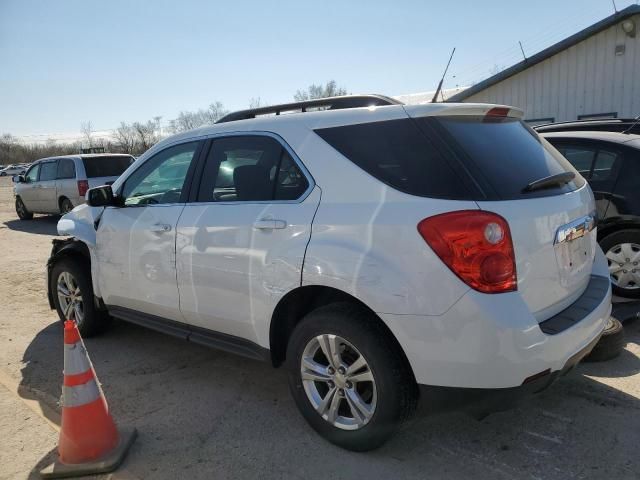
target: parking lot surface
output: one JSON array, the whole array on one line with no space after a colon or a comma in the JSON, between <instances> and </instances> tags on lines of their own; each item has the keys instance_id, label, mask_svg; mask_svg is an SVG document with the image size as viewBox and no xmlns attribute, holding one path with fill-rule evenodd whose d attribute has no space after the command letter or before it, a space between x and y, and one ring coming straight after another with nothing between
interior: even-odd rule
<instances>
[{"instance_id":1,"label":"parking lot surface","mask_svg":"<svg viewBox=\"0 0 640 480\"><path fill-rule=\"evenodd\" d=\"M169 479L283 478L316 479L340 478L571 479L595 478L636 479L640 477L640 320L624 324L629 342L621 357L602 364L583 364L544 393L532 398L518 409L492 415L480 422L460 413L416 418L380 450L361 454L344 451L322 440L302 419L288 393L285 372L254 361L208 349L119 321L106 335L85 341L116 422L138 428L140 435L124 464L126 474L140 478ZM0 379L5 379L0 396L0 431L5 438L0 455L0 478L23 478L36 475L37 465L51 457L57 437L48 422L23 405L38 405L53 423L61 390L63 353L61 325L46 300L44 267L56 229L57 217L36 216L32 221L18 221L14 210L10 179L0 180L0 315Z\"/></svg>"}]
</instances>

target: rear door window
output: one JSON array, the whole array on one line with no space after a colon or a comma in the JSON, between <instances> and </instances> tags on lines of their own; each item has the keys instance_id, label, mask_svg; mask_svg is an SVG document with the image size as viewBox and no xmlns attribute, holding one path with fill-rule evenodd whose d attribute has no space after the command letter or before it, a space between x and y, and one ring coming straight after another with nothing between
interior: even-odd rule
<instances>
[{"instance_id":1,"label":"rear door window","mask_svg":"<svg viewBox=\"0 0 640 480\"><path fill-rule=\"evenodd\" d=\"M615 163L618 159L618 154L614 152L605 150L599 150L596 156L591 177L594 180L604 181L608 180L612 177Z\"/></svg>"},{"instance_id":2,"label":"rear door window","mask_svg":"<svg viewBox=\"0 0 640 480\"><path fill-rule=\"evenodd\" d=\"M98 156L94 157L83 157L82 160L84 165L87 178L108 177L118 177L133 163L134 159L130 156Z\"/></svg>"},{"instance_id":3,"label":"rear door window","mask_svg":"<svg viewBox=\"0 0 640 480\"><path fill-rule=\"evenodd\" d=\"M308 188L310 184L287 150L277 140L266 136L252 135L250 136L233 136L215 139L205 163L197 200L203 202L271 201L276 200L297 200Z\"/></svg>"},{"instance_id":4,"label":"rear door window","mask_svg":"<svg viewBox=\"0 0 640 480\"><path fill-rule=\"evenodd\" d=\"M595 158L595 151L589 148L577 146L569 146L565 147L564 146L557 148L564 156L587 180L590 176L594 158Z\"/></svg>"},{"instance_id":5,"label":"rear door window","mask_svg":"<svg viewBox=\"0 0 640 480\"><path fill-rule=\"evenodd\" d=\"M66 158L58 159L57 176L58 179L75 179L75 165L73 160Z\"/></svg>"}]
</instances>

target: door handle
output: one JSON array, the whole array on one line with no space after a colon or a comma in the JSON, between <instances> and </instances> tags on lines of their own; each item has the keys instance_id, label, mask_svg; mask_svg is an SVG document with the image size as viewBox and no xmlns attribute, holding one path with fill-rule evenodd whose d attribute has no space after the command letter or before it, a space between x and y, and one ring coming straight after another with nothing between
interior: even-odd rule
<instances>
[{"instance_id":1,"label":"door handle","mask_svg":"<svg viewBox=\"0 0 640 480\"><path fill-rule=\"evenodd\" d=\"M172 229L171 225L167 224L163 224L157 223L158 224L154 224L151 228L151 231L157 233L170 232Z\"/></svg>"},{"instance_id":2,"label":"door handle","mask_svg":"<svg viewBox=\"0 0 640 480\"><path fill-rule=\"evenodd\" d=\"M287 227L287 222L283 220L267 219L262 219L254 222L253 227L256 229L264 230L279 229L283 229Z\"/></svg>"}]
</instances>

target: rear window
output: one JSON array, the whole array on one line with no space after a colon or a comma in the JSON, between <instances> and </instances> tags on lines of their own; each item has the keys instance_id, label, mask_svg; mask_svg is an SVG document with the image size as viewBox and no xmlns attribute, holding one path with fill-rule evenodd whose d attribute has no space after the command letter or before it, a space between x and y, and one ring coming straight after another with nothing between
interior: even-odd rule
<instances>
[{"instance_id":1,"label":"rear window","mask_svg":"<svg viewBox=\"0 0 640 480\"><path fill-rule=\"evenodd\" d=\"M460 199L470 199L470 193L450 162L418 127L412 119L394 120L334 127L315 130L318 135L347 158L371 175L383 182L403 192L419 196Z\"/></svg>"},{"instance_id":2,"label":"rear window","mask_svg":"<svg viewBox=\"0 0 640 480\"><path fill-rule=\"evenodd\" d=\"M82 158L86 173L87 178L106 177L116 177L121 175L134 161L133 157L127 156L101 156L99 157L84 157Z\"/></svg>"},{"instance_id":3,"label":"rear window","mask_svg":"<svg viewBox=\"0 0 640 480\"><path fill-rule=\"evenodd\" d=\"M424 117L417 120L426 131L440 136L451 148L454 155L460 159L472 176L487 183L483 190L492 190L494 195L487 196L502 199L514 199L556 195L572 191L584 185L584 180L561 154L545 140L541 138L520 120L511 117L487 119L481 116L445 116L441 117ZM576 178L569 183L529 192L522 191L531 182L570 171L576 173Z\"/></svg>"},{"instance_id":4,"label":"rear window","mask_svg":"<svg viewBox=\"0 0 640 480\"><path fill-rule=\"evenodd\" d=\"M319 129L314 131L329 144L358 166L381 181L405 193L427 197L457 199L490 200L527 198L554 195L574 190L584 184L584 179L576 174L576 179L566 184L524 193L523 189L531 182L557 174L576 170L549 144L518 119L510 118L487 119L481 116L448 116L395 120Z\"/></svg>"}]
</instances>

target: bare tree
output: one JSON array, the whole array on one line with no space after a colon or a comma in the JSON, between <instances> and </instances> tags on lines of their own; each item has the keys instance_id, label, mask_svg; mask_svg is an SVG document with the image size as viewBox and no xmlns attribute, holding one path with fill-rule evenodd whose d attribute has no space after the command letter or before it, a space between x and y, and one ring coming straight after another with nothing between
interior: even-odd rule
<instances>
[{"instance_id":1,"label":"bare tree","mask_svg":"<svg viewBox=\"0 0 640 480\"><path fill-rule=\"evenodd\" d=\"M297 101L305 101L307 100L324 98L336 96L347 95L347 90L342 87L338 87L335 80L330 80L324 85L321 84L317 85L313 84L303 90L299 90L295 93L294 98Z\"/></svg>"},{"instance_id":2,"label":"bare tree","mask_svg":"<svg viewBox=\"0 0 640 480\"><path fill-rule=\"evenodd\" d=\"M131 125L136 135L138 151L143 152L147 150L156 143L158 139L155 133L156 126L153 121L148 121L147 123L135 122Z\"/></svg>"},{"instance_id":3,"label":"bare tree","mask_svg":"<svg viewBox=\"0 0 640 480\"><path fill-rule=\"evenodd\" d=\"M93 146L92 135L93 130L91 121L84 121L86 122L82 122L80 127L82 135L83 135L87 143L87 147L91 148Z\"/></svg>"},{"instance_id":4,"label":"bare tree","mask_svg":"<svg viewBox=\"0 0 640 480\"><path fill-rule=\"evenodd\" d=\"M136 144L136 133L134 129L128 124L124 122L121 122L120 126L114 131L113 136L114 141L117 147L121 152L130 154L134 153Z\"/></svg>"},{"instance_id":5,"label":"bare tree","mask_svg":"<svg viewBox=\"0 0 640 480\"><path fill-rule=\"evenodd\" d=\"M208 108L204 113L203 118L204 121L203 124L214 124L218 120L230 112L225 109L223 104L218 101L210 104Z\"/></svg>"},{"instance_id":6,"label":"bare tree","mask_svg":"<svg viewBox=\"0 0 640 480\"><path fill-rule=\"evenodd\" d=\"M170 129L175 133L186 131L196 128L200 126L204 123L201 113L197 112L181 111L176 119L170 120Z\"/></svg>"},{"instance_id":7,"label":"bare tree","mask_svg":"<svg viewBox=\"0 0 640 480\"><path fill-rule=\"evenodd\" d=\"M252 109L258 108L263 106L266 105L262 102L260 97L252 97L250 100L249 104L249 108Z\"/></svg>"},{"instance_id":8,"label":"bare tree","mask_svg":"<svg viewBox=\"0 0 640 480\"><path fill-rule=\"evenodd\" d=\"M214 123L219 119L228 113L221 102L217 101L209 105L209 106L206 110L202 109L195 111L181 111L176 119L170 121L170 130L175 133L186 131L205 125L209 125Z\"/></svg>"}]
</instances>

